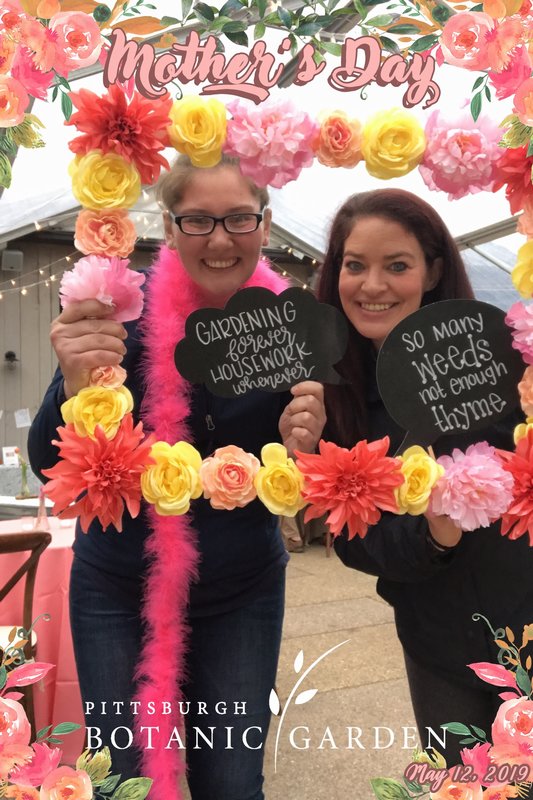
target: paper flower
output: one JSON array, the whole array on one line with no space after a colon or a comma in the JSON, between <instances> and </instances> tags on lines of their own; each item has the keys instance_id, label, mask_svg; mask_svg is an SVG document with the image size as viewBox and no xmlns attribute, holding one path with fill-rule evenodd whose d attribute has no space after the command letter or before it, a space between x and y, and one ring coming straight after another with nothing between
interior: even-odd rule
<instances>
[{"instance_id":1,"label":"paper flower","mask_svg":"<svg viewBox=\"0 0 533 800\"><path fill-rule=\"evenodd\" d=\"M153 437L144 438L142 422L134 428L131 414L126 414L113 440L107 439L101 427L95 430L95 438L79 437L72 424L58 428L59 439L51 442L59 448L60 459L52 468L42 471L50 480L44 488L45 493L54 503L53 514L62 518L79 518L84 532L96 516L105 530L111 524L120 532L122 528L122 517L125 505L133 518L139 514L141 496L140 481L141 475L152 462L150 454Z\"/></svg>"},{"instance_id":2,"label":"paper flower","mask_svg":"<svg viewBox=\"0 0 533 800\"><path fill-rule=\"evenodd\" d=\"M533 430L533 417L527 417L525 422L519 424L514 428L513 435L514 444L516 445L519 440L527 436L529 430Z\"/></svg>"},{"instance_id":3,"label":"paper flower","mask_svg":"<svg viewBox=\"0 0 533 800\"><path fill-rule=\"evenodd\" d=\"M418 168L429 189L447 192L450 200L458 199L468 194L492 190L497 176L496 163L503 152L498 145L502 135L501 128L487 117L479 117L475 123L470 113L465 114L453 121L442 116L439 111L434 111L428 119L425 130L427 144L423 159Z\"/></svg>"},{"instance_id":4,"label":"paper flower","mask_svg":"<svg viewBox=\"0 0 533 800\"><path fill-rule=\"evenodd\" d=\"M305 522L329 512L327 522L333 535L339 535L344 526L348 525L348 539L357 535L365 537L369 526L377 523L383 510L397 512L395 489L405 480L400 472L401 460L386 456L390 442L388 436L374 442L360 441L350 450L322 440L319 444L319 455L298 453L297 464L305 479L303 497L310 505L305 514Z\"/></svg>"},{"instance_id":5,"label":"paper flower","mask_svg":"<svg viewBox=\"0 0 533 800\"><path fill-rule=\"evenodd\" d=\"M4 791L3 797L9 800L40 800L40 792L33 788L25 785L21 785L10 783Z\"/></svg>"},{"instance_id":6,"label":"paper flower","mask_svg":"<svg viewBox=\"0 0 533 800\"><path fill-rule=\"evenodd\" d=\"M215 166L220 160L223 145L226 135L226 110L224 104L215 98L205 99L194 96L189 96L174 102L169 113L171 123L167 130L171 145L181 153L186 154L194 166L207 168Z\"/></svg>"},{"instance_id":7,"label":"paper flower","mask_svg":"<svg viewBox=\"0 0 533 800\"><path fill-rule=\"evenodd\" d=\"M529 78L524 81L515 93L514 100L513 112L516 113L519 119L525 126L533 126L533 79Z\"/></svg>"},{"instance_id":8,"label":"paper flower","mask_svg":"<svg viewBox=\"0 0 533 800\"><path fill-rule=\"evenodd\" d=\"M474 773L480 777L484 777L491 763L489 752L491 747L490 743L487 742L483 744L478 743L470 748L463 748L460 753L463 764L472 766Z\"/></svg>"},{"instance_id":9,"label":"paper flower","mask_svg":"<svg viewBox=\"0 0 533 800\"><path fill-rule=\"evenodd\" d=\"M109 389L102 386L90 386L82 389L75 395L61 405L61 412L64 422L73 424L76 434L81 437L95 438L97 425L101 428L106 438L111 439L116 435L122 419L133 409L133 399L130 391L125 386L121 386L116 389Z\"/></svg>"},{"instance_id":10,"label":"paper flower","mask_svg":"<svg viewBox=\"0 0 533 800\"><path fill-rule=\"evenodd\" d=\"M513 479L513 496L512 501L507 511L502 517L501 534L505 535L509 534L509 539L516 539L528 532L531 546L533 546L533 426L516 442L516 449L514 453L501 450L497 451L505 469L510 473Z\"/></svg>"},{"instance_id":11,"label":"paper flower","mask_svg":"<svg viewBox=\"0 0 533 800\"><path fill-rule=\"evenodd\" d=\"M40 800L62 800L62 798L69 798L69 800L92 800L93 796L93 788L89 776L83 770L76 770L67 766L62 766L52 771L44 780L40 790Z\"/></svg>"},{"instance_id":12,"label":"paper flower","mask_svg":"<svg viewBox=\"0 0 533 800\"><path fill-rule=\"evenodd\" d=\"M90 254L111 257L127 257L134 248L137 235L133 221L129 218L128 213L125 209L118 209L106 211L98 211L90 209L84 209L79 214L76 222L74 243L76 248L86 255Z\"/></svg>"},{"instance_id":13,"label":"paper flower","mask_svg":"<svg viewBox=\"0 0 533 800\"><path fill-rule=\"evenodd\" d=\"M34 742L31 746L33 750L33 757L29 763L12 771L10 775L10 780L20 785L37 787L41 785L44 779L50 772L58 767L62 756L62 751L58 748L51 748L45 743Z\"/></svg>"},{"instance_id":14,"label":"paper flower","mask_svg":"<svg viewBox=\"0 0 533 800\"><path fill-rule=\"evenodd\" d=\"M164 516L186 514L189 510L191 500L199 497L202 493L202 486L199 473L202 462L199 452L191 445L182 441L173 445L160 441L153 444L151 454L154 465L148 467L141 477L142 494L148 502L154 505L157 513Z\"/></svg>"},{"instance_id":15,"label":"paper flower","mask_svg":"<svg viewBox=\"0 0 533 800\"><path fill-rule=\"evenodd\" d=\"M496 763L525 764L533 771L533 701L524 697L505 701L499 707L492 728L492 735L493 747L491 751L491 757Z\"/></svg>"},{"instance_id":16,"label":"paper flower","mask_svg":"<svg viewBox=\"0 0 533 800\"><path fill-rule=\"evenodd\" d=\"M172 102L171 97L149 100L136 91L129 102L124 92L117 84L110 86L106 93L101 97L86 89L69 94L74 106L77 110L66 124L75 126L81 134L69 142L69 147L76 155L85 155L93 150L99 150L103 153L114 153L135 166L139 174L142 183L151 184L156 182L160 174L161 168L169 169L168 162L160 153L169 143L166 130L169 122L169 112Z\"/></svg>"},{"instance_id":17,"label":"paper flower","mask_svg":"<svg viewBox=\"0 0 533 800\"><path fill-rule=\"evenodd\" d=\"M506 324L513 329L512 333L513 341L513 347L521 352L524 361L528 364L533 364L533 304L527 305L521 302L517 302L511 306L507 313L505 320Z\"/></svg>"},{"instance_id":18,"label":"paper flower","mask_svg":"<svg viewBox=\"0 0 533 800\"><path fill-rule=\"evenodd\" d=\"M400 457L401 465L401 472L405 482L395 489L395 495L399 514L408 513L412 515L424 514L427 510L432 489L437 481L444 473L444 468L420 446L409 447Z\"/></svg>"},{"instance_id":19,"label":"paper flower","mask_svg":"<svg viewBox=\"0 0 533 800\"><path fill-rule=\"evenodd\" d=\"M289 458L285 447L278 443L271 443L264 446L261 451L261 458L263 465L257 473L254 481L258 496L261 501L273 514L293 517L305 504L302 497L303 477L292 458Z\"/></svg>"},{"instance_id":20,"label":"paper flower","mask_svg":"<svg viewBox=\"0 0 533 800\"><path fill-rule=\"evenodd\" d=\"M77 11L55 13L50 20L50 30L55 36L58 47L63 54L63 62L59 68L55 65L56 70L65 75L72 70L88 67L97 62L104 42L98 24L92 15Z\"/></svg>"},{"instance_id":21,"label":"paper flower","mask_svg":"<svg viewBox=\"0 0 533 800\"><path fill-rule=\"evenodd\" d=\"M224 447L216 449L213 456L204 459L200 469L200 476L203 487L204 497L209 500L212 507L216 509L232 510L237 507L243 507L253 500L257 495L254 483L254 479L260 467L260 462L253 454L247 453L239 447L229 445Z\"/></svg>"},{"instance_id":22,"label":"paper flower","mask_svg":"<svg viewBox=\"0 0 533 800\"><path fill-rule=\"evenodd\" d=\"M135 166L125 161L121 156L113 154L103 154L97 149L84 156L76 156L69 166L69 173L72 179L72 191L75 197L82 206L95 209L128 208L134 205L139 198L141 191L140 175Z\"/></svg>"},{"instance_id":23,"label":"paper flower","mask_svg":"<svg viewBox=\"0 0 533 800\"><path fill-rule=\"evenodd\" d=\"M495 27L494 21L488 14L481 12L462 12L451 16L446 23L439 41L441 46L445 61L449 64L471 70L481 70L487 67L488 61L486 35Z\"/></svg>"},{"instance_id":24,"label":"paper flower","mask_svg":"<svg viewBox=\"0 0 533 800\"><path fill-rule=\"evenodd\" d=\"M529 198L524 204L523 213L519 216L517 229L519 233L527 237L528 239L533 238L533 198Z\"/></svg>"},{"instance_id":25,"label":"paper flower","mask_svg":"<svg viewBox=\"0 0 533 800\"><path fill-rule=\"evenodd\" d=\"M119 365L115 366L98 367L91 370L89 382L89 386L100 386L109 389L116 389L123 385L127 376L126 370Z\"/></svg>"},{"instance_id":26,"label":"paper flower","mask_svg":"<svg viewBox=\"0 0 533 800\"><path fill-rule=\"evenodd\" d=\"M361 148L362 130L360 122L355 119L350 119L344 111L336 111L323 116L320 120L320 128L313 144L315 155L319 162L330 167L343 167L348 168L356 166L362 160Z\"/></svg>"},{"instance_id":27,"label":"paper flower","mask_svg":"<svg viewBox=\"0 0 533 800\"><path fill-rule=\"evenodd\" d=\"M240 167L243 174L249 177L259 186L269 185L279 189L288 182L297 178L303 168L311 166L314 155L312 146L318 127L308 114L295 108L289 100L276 101L271 100L254 107L237 100L228 105L228 109L233 115L227 126L227 138L223 149L226 154L240 159Z\"/></svg>"},{"instance_id":28,"label":"paper flower","mask_svg":"<svg viewBox=\"0 0 533 800\"><path fill-rule=\"evenodd\" d=\"M65 55L58 42L57 37L53 31L32 17L26 17L21 20L19 31L21 44L26 47L31 51L35 67L41 70L45 73L53 69L63 74L65 71Z\"/></svg>"},{"instance_id":29,"label":"paper flower","mask_svg":"<svg viewBox=\"0 0 533 800\"><path fill-rule=\"evenodd\" d=\"M11 69L15 54L15 44L12 38L4 33L0 33L0 74L7 74ZM12 76L18 79L16 75Z\"/></svg>"},{"instance_id":30,"label":"paper flower","mask_svg":"<svg viewBox=\"0 0 533 800\"><path fill-rule=\"evenodd\" d=\"M20 46L16 50L11 71L13 77L23 84L28 94L36 98L43 100L47 100L47 91L50 87L54 78L54 74L53 70L44 72L35 66L31 52L28 48Z\"/></svg>"},{"instance_id":31,"label":"paper flower","mask_svg":"<svg viewBox=\"0 0 533 800\"><path fill-rule=\"evenodd\" d=\"M129 261L116 258L107 259L96 256L89 256L78 261L72 270L66 271L62 277L59 290L62 307L66 307L71 303L91 299L95 299L106 305L114 306L115 310L109 318L121 322L137 319L141 313L143 305L143 294L140 287L145 281L145 275L128 268Z\"/></svg>"},{"instance_id":32,"label":"paper flower","mask_svg":"<svg viewBox=\"0 0 533 800\"><path fill-rule=\"evenodd\" d=\"M498 100L504 99L513 95L522 83L530 77L532 67L530 57L526 46L520 46L515 48L512 57L504 69L498 72L492 71L489 74L489 80L496 91L496 96Z\"/></svg>"},{"instance_id":33,"label":"paper flower","mask_svg":"<svg viewBox=\"0 0 533 800\"><path fill-rule=\"evenodd\" d=\"M9 128L20 124L24 119L24 114L29 104L29 97L24 87L21 82L12 77L4 75L0 75L0 128Z\"/></svg>"},{"instance_id":34,"label":"paper flower","mask_svg":"<svg viewBox=\"0 0 533 800\"><path fill-rule=\"evenodd\" d=\"M361 148L367 171L374 177L385 179L400 177L408 173L419 164L423 157L426 145L425 134L419 122L411 115L399 109L393 109L378 112L368 119L364 127Z\"/></svg>"},{"instance_id":35,"label":"paper flower","mask_svg":"<svg viewBox=\"0 0 533 800\"><path fill-rule=\"evenodd\" d=\"M527 146L511 148L505 148L497 165L497 181L492 191L498 191L502 186L506 186L506 197L509 202L511 213L515 214L522 210L528 201L533 201L533 187L531 179L533 163L533 156L527 156Z\"/></svg>"},{"instance_id":36,"label":"paper flower","mask_svg":"<svg viewBox=\"0 0 533 800\"><path fill-rule=\"evenodd\" d=\"M499 460L494 449L485 442L481 442L469 446L465 453L457 449L453 449L452 456L440 456L437 462L444 467L445 475L437 481L432 493L429 507L432 514L448 516L465 531L471 531L481 527L487 527L501 516L507 510L512 499L513 483L512 479Z\"/></svg>"},{"instance_id":37,"label":"paper flower","mask_svg":"<svg viewBox=\"0 0 533 800\"><path fill-rule=\"evenodd\" d=\"M0 697L0 719L2 724L0 726L0 750L11 744L21 744L25 745L29 744L31 736L31 730L30 725L23 707L19 702L8 697Z\"/></svg>"},{"instance_id":38,"label":"paper flower","mask_svg":"<svg viewBox=\"0 0 533 800\"><path fill-rule=\"evenodd\" d=\"M533 366L528 366L525 371L521 381L518 383L518 387L520 398L520 403L522 410L527 417L533 416Z\"/></svg>"},{"instance_id":39,"label":"paper flower","mask_svg":"<svg viewBox=\"0 0 533 800\"><path fill-rule=\"evenodd\" d=\"M521 296L528 299L533 297L533 241L528 241L518 249L516 264L511 274L513 284Z\"/></svg>"},{"instance_id":40,"label":"paper flower","mask_svg":"<svg viewBox=\"0 0 533 800\"><path fill-rule=\"evenodd\" d=\"M431 791L430 796L431 800L483 800L483 789L479 782L473 783L469 783L461 781L455 781L448 776L443 782L438 791Z\"/></svg>"}]
</instances>

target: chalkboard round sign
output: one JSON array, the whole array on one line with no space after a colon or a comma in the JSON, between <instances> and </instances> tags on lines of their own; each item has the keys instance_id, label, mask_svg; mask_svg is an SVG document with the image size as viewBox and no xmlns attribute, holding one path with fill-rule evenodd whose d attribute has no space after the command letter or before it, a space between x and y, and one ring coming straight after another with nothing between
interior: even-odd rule
<instances>
[{"instance_id":1,"label":"chalkboard round sign","mask_svg":"<svg viewBox=\"0 0 533 800\"><path fill-rule=\"evenodd\" d=\"M344 355L348 337L347 324L342 314L332 306L318 302L310 292L297 288L290 288L278 295L264 288L253 287L241 290L230 299L224 309L204 308L194 312L186 319L185 336L175 347L175 364L181 375L192 383L204 383L211 392L222 397L240 396L255 388L271 392L281 392L304 380L338 383L342 380L333 367Z\"/></svg>"},{"instance_id":2,"label":"chalkboard round sign","mask_svg":"<svg viewBox=\"0 0 533 800\"><path fill-rule=\"evenodd\" d=\"M486 303L472 300L448 300L424 306L398 324L386 338L378 355L377 378L380 394L389 413L398 424L408 432L401 449L411 444L429 445L441 436L484 428L504 417L519 405L517 386L524 372L524 364L519 353L513 348L511 332L504 322L505 314L501 309Z\"/></svg>"}]
</instances>

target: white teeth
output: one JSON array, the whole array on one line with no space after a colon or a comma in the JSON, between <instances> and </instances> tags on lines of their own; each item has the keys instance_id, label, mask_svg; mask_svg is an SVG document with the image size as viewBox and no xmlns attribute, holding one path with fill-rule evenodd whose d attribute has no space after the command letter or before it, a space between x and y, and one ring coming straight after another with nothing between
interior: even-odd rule
<instances>
[{"instance_id":1,"label":"white teeth","mask_svg":"<svg viewBox=\"0 0 533 800\"><path fill-rule=\"evenodd\" d=\"M384 303L380 304L374 303L376 304L368 303L361 303L361 307L365 310L372 311L384 311L389 309L394 305L391 303L386 304Z\"/></svg>"},{"instance_id":2,"label":"white teeth","mask_svg":"<svg viewBox=\"0 0 533 800\"><path fill-rule=\"evenodd\" d=\"M218 261L204 260L204 262L207 266L211 268L220 269L227 268L233 266L238 262L235 258L230 260Z\"/></svg>"}]
</instances>

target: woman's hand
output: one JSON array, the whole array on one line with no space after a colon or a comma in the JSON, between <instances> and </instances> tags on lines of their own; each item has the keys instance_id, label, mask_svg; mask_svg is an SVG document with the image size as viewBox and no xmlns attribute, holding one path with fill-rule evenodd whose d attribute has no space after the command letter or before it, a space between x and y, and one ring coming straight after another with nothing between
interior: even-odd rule
<instances>
[{"instance_id":1,"label":"woman's hand","mask_svg":"<svg viewBox=\"0 0 533 800\"><path fill-rule=\"evenodd\" d=\"M425 514L432 539L439 545L445 548L451 548L458 544L462 537L463 533L462 529L446 515L432 515Z\"/></svg>"},{"instance_id":2,"label":"woman's hand","mask_svg":"<svg viewBox=\"0 0 533 800\"><path fill-rule=\"evenodd\" d=\"M296 449L309 454L314 451L322 433L326 420L324 401L324 392L322 384L314 381L304 381L291 388L293 399L285 408L279 422L279 429L284 445L291 457Z\"/></svg>"},{"instance_id":3,"label":"woman's hand","mask_svg":"<svg viewBox=\"0 0 533 800\"><path fill-rule=\"evenodd\" d=\"M50 338L58 359L64 378L64 391L67 399L89 384L90 373L93 368L101 366L116 366L122 361L126 348L123 341L127 335L123 325L108 318L115 308L103 304L95 299L69 304L51 324Z\"/></svg>"}]
</instances>

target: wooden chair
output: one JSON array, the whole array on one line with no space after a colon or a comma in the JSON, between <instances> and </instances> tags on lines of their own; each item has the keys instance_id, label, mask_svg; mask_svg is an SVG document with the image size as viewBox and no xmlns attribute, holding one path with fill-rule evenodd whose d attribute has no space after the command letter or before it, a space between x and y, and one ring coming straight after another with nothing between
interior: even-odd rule
<instances>
[{"instance_id":1,"label":"wooden chair","mask_svg":"<svg viewBox=\"0 0 533 800\"><path fill-rule=\"evenodd\" d=\"M25 575L25 581L22 608L17 616L10 625L0 627L0 646L7 646L7 636L13 627L23 627L26 631L30 629L33 619L33 601L36 573L40 557L51 541L51 534L46 531L33 530L28 532L0 533L0 569L3 575L1 556L5 554L29 552L28 557L0 588L0 604ZM32 729L32 738L36 735L33 700L33 685L21 688L25 696L25 710ZM35 637L31 637L23 649L26 660L34 659L36 641Z\"/></svg>"}]
</instances>

